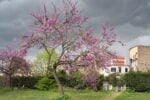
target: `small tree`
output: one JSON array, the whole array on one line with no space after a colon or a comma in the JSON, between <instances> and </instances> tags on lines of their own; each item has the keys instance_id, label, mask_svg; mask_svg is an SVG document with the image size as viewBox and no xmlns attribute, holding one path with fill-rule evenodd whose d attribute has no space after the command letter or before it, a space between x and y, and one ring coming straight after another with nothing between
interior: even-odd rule
<instances>
[{"instance_id":1,"label":"small tree","mask_svg":"<svg viewBox=\"0 0 150 100\"><path fill-rule=\"evenodd\" d=\"M31 15L35 18L34 29L34 30L30 35L22 37L22 47L29 48L36 46L45 50L48 55L48 60L47 64L48 68L48 71L52 73L54 77L59 88L60 94L64 96L64 93L63 88L57 75L57 68L63 67L65 71L78 71L80 68L87 72L86 76L91 78L85 78L87 82L92 82L92 85L97 79L97 75L91 75L93 76L88 75L88 72L90 75L90 71L93 70L93 72L97 72L97 69L102 67L105 68L108 64L108 60L111 58L112 54L109 50L109 45L110 47L114 41L115 43L115 35L113 31L113 28L110 28L104 25L102 28L102 35L100 35L94 36L91 28L85 28L83 24L87 21L87 17L83 16L82 17L81 11L78 10L77 3L75 2L71 2L71 0L64 0L63 2L63 6L58 6L62 8L58 8L54 5L53 4L54 9L52 13L50 15L47 11L46 7L44 5L44 9L40 12L34 13ZM52 56L55 50L59 50L58 58L51 66L51 62ZM51 52L47 49L52 48Z\"/></svg>"},{"instance_id":2,"label":"small tree","mask_svg":"<svg viewBox=\"0 0 150 100\"><path fill-rule=\"evenodd\" d=\"M2 50L0 50L0 72L4 74L6 77L6 86L11 87L12 87L12 76L16 73L20 74L24 74L28 72L29 68L29 65L23 57L24 56L24 52L18 51L20 50L16 51L18 50L13 50L12 48L8 47L6 49Z\"/></svg>"}]
</instances>

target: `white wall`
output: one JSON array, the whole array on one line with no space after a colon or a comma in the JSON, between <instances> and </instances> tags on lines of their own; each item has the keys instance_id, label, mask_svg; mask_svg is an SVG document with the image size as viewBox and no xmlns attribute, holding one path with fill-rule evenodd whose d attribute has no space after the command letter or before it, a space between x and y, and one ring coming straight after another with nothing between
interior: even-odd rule
<instances>
[{"instance_id":1,"label":"white wall","mask_svg":"<svg viewBox=\"0 0 150 100\"><path fill-rule=\"evenodd\" d=\"M105 76L109 76L110 74L117 73L124 74L128 72L125 72L126 67L127 68L129 73L130 67L126 65L122 66L113 66L115 65L111 66L107 67L107 69L100 69L99 73L104 75ZM112 72L111 69L111 68L115 68L116 70L116 72ZM119 68L121 68L121 72L119 72Z\"/></svg>"}]
</instances>

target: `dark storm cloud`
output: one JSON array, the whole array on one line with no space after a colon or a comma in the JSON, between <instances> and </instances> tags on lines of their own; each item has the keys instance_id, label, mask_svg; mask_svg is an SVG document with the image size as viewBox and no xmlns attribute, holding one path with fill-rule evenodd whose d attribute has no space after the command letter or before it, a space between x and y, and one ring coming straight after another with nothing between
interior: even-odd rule
<instances>
[{"instance_id":1,"label":"dark storm cloud","mask_svg":"<svg viewBox=\"0 0 150 100\"><path fill-rule=\"evenodd\" d=\"M4 0L0 0L0 2L6 1Z\"/></svg>"},{"instance_id":2,"label":"dark storm cloud","mask_svg":"<svg viewBox=\"0 0 150 100\"><path fill-rule=\"evenodd\" d=\"M31 30L33 23L33 17L30 15L32 12L40 10L42 8L43 4L47 2L47 0L0 0L0 48L2 48L8 45L11 45L11 43L15 42L14 40L24 34L28 34ZM29 58L34 58L32 57L35 53L36 49L33 49L29 51Z\"/></svg>"},{"instance_id":3,"label":"dark storm cloud","mask_svg":"<svg viewBox=\"0 0 150 100\"><path fill-rule=\"evenodd\" d=\"M146 27L144 26L150 23L149 17L150 19L150 0L84 0L83 2L86 4L87 12L90 16L97 18L97 19L100 18L100 20L106 21L112 24L117 25L121 25L125 23L131 23L133 25L137 26L141 26Z\"/></svg>"},{"instance_id":4,"label":"dark storm cloud","mask_svg":"<svg viewBox=\"0 0 150 100\"><path fill-rule=\"evenodd\" d=\"M27 33L30 29L31 22L32 18L30 15L30 14L34 9L35 11L35 8L39 6L40 8L40 3L35 0L2 0L0 3L0 39L1 43L0 46L3 46L8 44L8 43L13 41L14 39L15 38L20 36L25 33Z\"/></svg>"}]
</instances>

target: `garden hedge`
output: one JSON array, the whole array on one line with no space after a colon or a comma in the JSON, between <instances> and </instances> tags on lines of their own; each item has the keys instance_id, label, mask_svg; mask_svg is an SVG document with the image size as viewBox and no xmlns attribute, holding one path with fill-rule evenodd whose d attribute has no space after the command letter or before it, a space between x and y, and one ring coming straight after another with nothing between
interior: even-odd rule
<instances>
[{"instance_id":1,"label":"garden hedge","mask_svg":"<svg viewBox=\"0 0 150 100\"><path fill-rule=\"evenodd\" d=\"M137 92L143 92L150 91L150 73L148 72L129 72L129 73L125 75L124 80L125 78L126 85L128 88Z\"/></svg>"}]
</instances>

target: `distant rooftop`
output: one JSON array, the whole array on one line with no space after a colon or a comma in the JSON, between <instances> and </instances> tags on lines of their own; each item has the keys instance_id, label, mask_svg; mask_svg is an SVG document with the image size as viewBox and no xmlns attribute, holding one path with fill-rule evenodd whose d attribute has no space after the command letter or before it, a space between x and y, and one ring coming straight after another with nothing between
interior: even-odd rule
<instances>
[{"instance_id":1,"label":"distant rooftop","mask_svg":"<svg viewBox=\"0 0 150 100\"><path fill-rule=\"evenodd\" d=\"M150 47L150 44L149 46L147 45L136 45L128 49L131 50L132 48L139 47Z\"/></svg>"}]
</instances>

